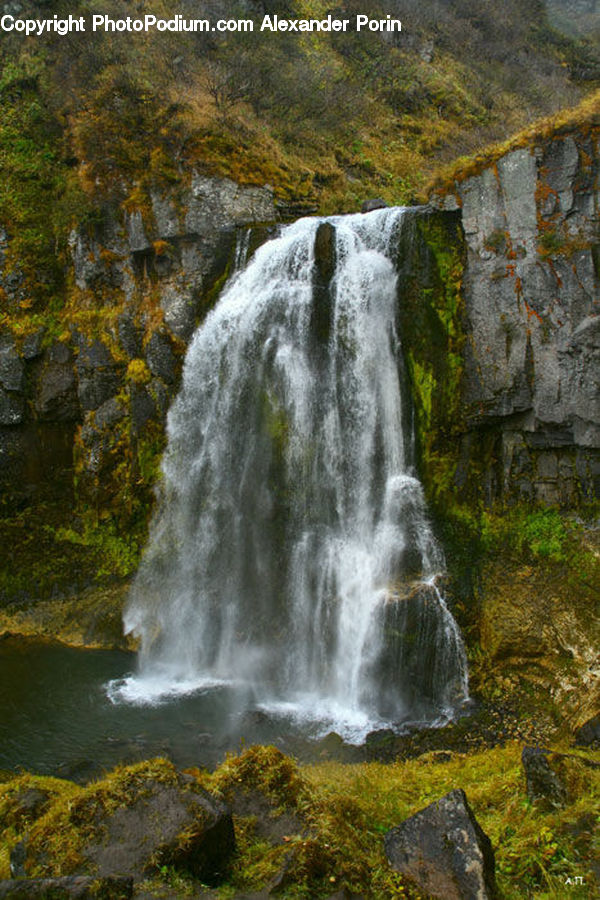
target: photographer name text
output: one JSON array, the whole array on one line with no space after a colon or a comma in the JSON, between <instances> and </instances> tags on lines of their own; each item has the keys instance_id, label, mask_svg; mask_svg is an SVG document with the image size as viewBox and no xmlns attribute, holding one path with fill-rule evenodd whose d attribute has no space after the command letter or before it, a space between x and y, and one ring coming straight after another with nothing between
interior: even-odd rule
<instances>
[{"instance_id":1,"label":"photographer name text","mask_svg":"<svg viewBox=\"0 0 600 900\"><path fill-rule=\"evenodd\" d=\"M189 19L179 14L167 19L162 19L150 14L139 17L112 18L104 14L95 14L89 17L71 15L66 18L59 18L56 14L52 18L40 19L19 18L7 13L0 18L0 32L14 32L27 36L41 36L49 33L63 35L78 32L128 32L133 33L154 32L272 32L368 32L402 32L401 21L388 15L384 18L372 18L367 15L357 15L351 19L336 19L330 14L323 19L287 19L274 15L265 15L260 24L251 19L220 19L212 22L207 19Z\"/></svg>"}]
</instances>

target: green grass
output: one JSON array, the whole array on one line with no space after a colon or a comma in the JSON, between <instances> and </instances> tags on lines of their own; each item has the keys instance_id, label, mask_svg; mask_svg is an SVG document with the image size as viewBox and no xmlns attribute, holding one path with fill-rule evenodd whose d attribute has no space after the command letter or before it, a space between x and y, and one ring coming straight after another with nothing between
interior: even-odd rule
<instances>
[{"instance_id":1,"label":"green grass","mask_svg":"<svg viewBox=\"0 0 600 900\"><path fill-rule=\"evenodd\" d=\"M272 747L254 747L238 757L230 758L211 775L192 769L202 786L226 798L231 790L260 790L268 796L277 810L292 810L302 823L300 829L276 844L255 836L252 818L236 819L238 851L232 874L217 895L225 900L238 891L261 891L287 859L292 876L279 895L285 898L320 898L343 886L375 900L417 895L398 874L391 872L383 854L383 837L387 830L456 787L463 788L481 826L490 838L495 851L498 883L505 900L531 898L563 900L565 877L584 877L586 888L569 892L576 898L588 897L593 880L590 865L595 848L600 796L600 770L586 767L577 758L598 758L598 754L580 753L568 761L565 777L574 797L565 809L545 811L527 799L520 760L521 746L515 743L469 755L456 754L444 763L427 755L407 762L348 765L333 762L301 767ZM79 788L67 782L25 775L0 785L0 810L4 811L4 831L0 833L0 878L5 872L9 850L28 827L31 846L47 853L43 874L77 871L85 841L93 836L95 814L125 805L146 777L170 782L175 775L169 763L158 760L116 770L98 783ZM38 785L51 796L48 810L39 822L20 821L11 814L18 791ZM182 896L195 885L184 873L158 866L149 885L174 884Z\"/></svg>"}]
</instances>

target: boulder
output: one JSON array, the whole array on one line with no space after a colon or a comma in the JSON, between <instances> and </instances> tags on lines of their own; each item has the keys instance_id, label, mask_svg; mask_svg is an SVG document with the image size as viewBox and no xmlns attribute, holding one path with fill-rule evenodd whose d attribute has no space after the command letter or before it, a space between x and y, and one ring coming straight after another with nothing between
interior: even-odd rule
<instances>
[{"instance_id":1,"label":"boulder","mask_svg":"<svg viewBox=\"0 0 600 900\"><path fill-rule=\"evenodd\" d=\"M219 800L204 790L194 778L180 772L167 760L155 759L121 769L75 794L67 806L58 813L55 809L35 823L29 832L26 848L25 870L30 877L58 874L93 874L100 877L128 875L139 881L166 865L186 872L206 883L215 884L226 874L235 846L232 818L228 808ZM68 856L64 856L65 838L70 844Z\"/></svg>"},{"instance_id":2,"label":"boulder","mask_svg":"<svg viewBox=\"0 0 600 900\"><path fill-rule=\"evenodd\" d=\"M553 769L548 758L549 753L539 748L525 747L522 752L522 764L525 771L527 795L531 801L550 808L564 806L567 800L567 792L566 787L558 773Z\"/></svg>"},{"instance_id":3,"label":"boulder","mask_svg":"<svg viewBox=\"0 0 600 900\"><path fill-rule=\"evenodd\" d=\"M23 396L12 392L6 391L0 386L0 425L11 426L20 424L23 420L25 409L25 402Z\"/></svg>"},{"instance_id":4,"label":"boulder","mask_svg":"<svg viewBox=\"0 0 600 900\"><path fill-rule=\"evenodd\" d=\"M0 338L0 385L7 391L21 392L24 387L24 372L23 363L16 349L14 340L11 336L3 335Z\"/></svg>"},{"instance_id":5,"label":"boulder","mask_svg":"<svg viewBox=\"0 0 600 900\"><path fill-rule=\"evenodd\" d=\"M362 204L361 209L361 213L366 213L387 207L388 204L381 198L374 198L366 201Z\"/></svg>"},{"instance_id":6,"label":"boulder","mask_svg":"<svg viewBox=\"0 0 600 900\"><path fill-rule=\"evenodd\" d=\"M0 881L0 900L59 900L128 900L133 897L133 879L129 877L109 877L68 876L55 878L9 880Z\"/></svg>"},{"instance_id":7,"label":"boulder","mask_svg":"<svg viewBox=\"0 0 600 900\"><path fill-rule=\"evenodd\" d=\"M581 746L600 747L600 713L599 713L580 726L575 733L575 744Z\"/></svg>"},{"instance_id":8,"label":"boulder","mask_svg":"<svg viewBox=\"0 0 600 900\"><path fill-rule=\"evenodd\" d=\"M494 853L490 841L477 822L463 791L457 788L386 833L384 840L386 857L392 868L430 897L446 900L489 900L496 897Z\"/></svg>"}]
</instances>

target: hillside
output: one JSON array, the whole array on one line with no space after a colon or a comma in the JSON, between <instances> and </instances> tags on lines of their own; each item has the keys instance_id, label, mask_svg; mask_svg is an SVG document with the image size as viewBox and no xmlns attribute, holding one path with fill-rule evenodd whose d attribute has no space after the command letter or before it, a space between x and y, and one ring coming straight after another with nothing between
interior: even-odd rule
<instances>
[{"instance_id":1,"label":"hillside","mask_svg":"<svg viewBox=\"0 0 600 900\"><path fill-rule=\"evenodd\" d=\"M340 34L244 33L107 33L102 31L24 38L15 32L3 33L0 45L2 118L0 128L0 219L11 240L5 264L19 268L28 285L20 309L36 311L62 303L66 238L73 223L97 225L107 206L123 204L127 209L144 209L151 185L173 189L188 183L190 169L254 184L272 184L282 213L351 211L368 196L380 196L392 203L409 202L439 164L506 137L538 116L575 102L600 79L600 55L597 44L563 36L548 25L543 2L478 3L423 1L374 5L370 15L397 14L402 20L402 33L348 31ZM276 8L269 2L182 2L181 15L252 19L257 25ZM322 1L293 0L275 5L280 18L323 16L330 8ZM95 4L58 2L51 9L58 15L89 15ZM136 14L171 15L161 0L136 5ZM132 11L125 0L111 0L101 10L116 19ZM22 18L48 16L47 3L24 3ZM333 11L352 20L363 8L351 0Z\"/></svg>"}]
</instances>

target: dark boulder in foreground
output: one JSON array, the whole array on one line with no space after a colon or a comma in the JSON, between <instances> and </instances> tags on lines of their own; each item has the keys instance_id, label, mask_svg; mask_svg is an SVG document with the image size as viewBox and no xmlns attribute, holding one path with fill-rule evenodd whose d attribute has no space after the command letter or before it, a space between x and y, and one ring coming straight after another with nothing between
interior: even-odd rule
<instances>
[{"instance_id":1,"label":"dark boulder in foreground","mask_svg":"<svg viewBox=\"0 0 600 900\"><path fill-rule=\"evenodd\" d=\"M490 841L479 825L469 805L464 791L457 788L387 832L384 839L386 856L392 868L430 897L446 900L491 900L496 897L494 853Z\"/></svg>"},{"instance_id":2,"label":"dark boulder in foreground","mask_svg":"<svg viewBox=\"0 0 600 900\"><path fill-rule=\"evenodd\" d=\"M223 802L206 791L193 776L179 772L168 760L157 759L116 770L104 779L73 794L68 801L57 805L33 825L27 838L24 868L27 875L40 877L73 874L105 876L131 876L136 880L151 875L165 865L190 874L208 884L216 884L226 876L235 846L233 823L230 811Z\"/></svg>"},{"instance_id":3,"label":"dark boulder in foreground","mask_svg":"<svg viewBox=\"0 0 600 900\"><path fill-rule=\"evenodd\" d=\"M129 877L108 877L104 878L83 876L67 876L58 878L47 878L0 881L0 900L128 900L133 897L133 879Z\"/></svg>"},{"instance_id":4,"label":"dark boulder in foreground","mask_svg":"<svg viewBox=\"0 0 600 900\"><path fill-rule=\"evenodd\" d=\"M208 793L182 789L182 784L169 785L148 781L132 803L107 815L99 823L98 835L104 838L84 849L84 856L103 874L131 873L135 876L141 876L156 866L167 865L190 872L210 884L217 882L226 875L234 845L234 837L232 819L226 807Z\"/></svg>"},{"instance_id":5,"label":"dark boulder in foreground","mask_svg":"<svg viewBox=\"0 0 600 900\"><path fill-rule=\"evenodd\" d=\"M548 752L539 748L525 747L522 752L522 763L525 774L527 795L532 802L536 801L551 808L564 806L567 801L567 791L562 779L552 767L548 758Z\"/></svg>"}]
</instances>

